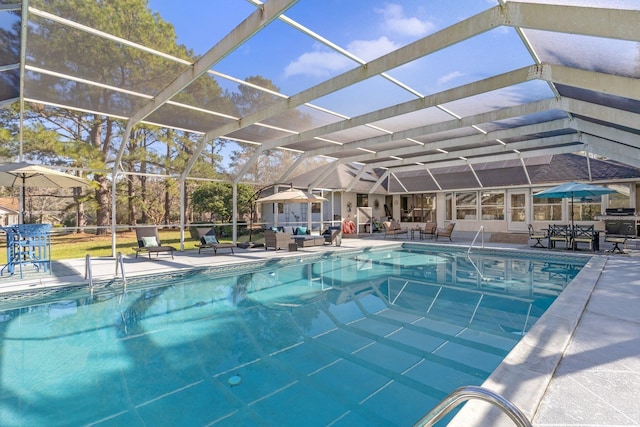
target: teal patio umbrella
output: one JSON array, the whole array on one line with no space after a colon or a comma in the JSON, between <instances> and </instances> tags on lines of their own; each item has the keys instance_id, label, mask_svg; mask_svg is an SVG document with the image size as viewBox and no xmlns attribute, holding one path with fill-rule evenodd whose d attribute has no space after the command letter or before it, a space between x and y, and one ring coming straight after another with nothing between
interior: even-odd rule
<instances>
[{"instance_id":1,"label":"teal patio umbrella","mask_svg":"<svg viewBox=\"0 0 640 427\"><path fill-rule=\"evenodd\" d=\"M560 198L564 199L571 198L571 225L573 229L574 224L573 201L575 197L579 198L598 197L607 194L615 193L616 190L604 187L581 183L573 182L569 182L542 191L533 195L533 197L540 198Z\"/></svg>"}]
</instances>

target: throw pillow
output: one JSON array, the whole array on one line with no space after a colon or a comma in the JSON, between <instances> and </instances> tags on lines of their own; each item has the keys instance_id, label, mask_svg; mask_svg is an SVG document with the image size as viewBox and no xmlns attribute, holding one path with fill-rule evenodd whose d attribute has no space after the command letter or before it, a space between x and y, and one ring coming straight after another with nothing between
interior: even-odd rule
<instances>
[{"instance_id":1,"label":"throw pillow","mask_svg":"<svg viewBox=\"0 0 640 427\"><path fill-rule=\"evenodd\" d=\"M142 237L143 246L146 247L155 247L159 246L158 243L158 242L155 236L149 236L147 237Z\"/></svg>"},{"instance_id":2,"label":"throw pillow","mask_svg":"<svg viewBox=\"0 0 640 427\"><path fill-rule=\"evenodd\" d=\"M307 232L307 227L297 227L296 232L295 234L300 235L305 235Z\"/></svg>"},{"instance_id":3,"label":"throw pillow","mask_svg":"<svg viewBox=\"0 0 640 427\"><path fill-rule=\"evenodd\" d=\"M216 236L214 235L205 235L204 237L203 235L204 243L205 244L217 244L219 243Z\"/></svg>"},{"instance_id":4,"label":"throw pillow","mask_svg":"<svg viewBox=\"0 0 640 427\"><path fill-rule=\"evenodd\" d=\"M293 227L292 226L292 231L293 235L297 235L298 233L299 228Z\"/></svg>"}]
</instances>

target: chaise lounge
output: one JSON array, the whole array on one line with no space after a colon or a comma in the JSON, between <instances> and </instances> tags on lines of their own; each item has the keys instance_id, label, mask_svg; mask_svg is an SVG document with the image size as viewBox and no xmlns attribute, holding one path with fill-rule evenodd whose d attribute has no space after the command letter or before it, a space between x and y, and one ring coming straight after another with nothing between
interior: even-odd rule
<instances>
[{"instance_id":1,"label":"chaise lounge","mask_svg":"<svg viewBox=\"0 0 640 427\"><path fill-rule=\"evenodd\" d=\"M177 250L171 246L163 246L159 238L157 227L153 226L144 226L136 228L136 235L138 246L137 248L133 248L136 253L136 259L139 253L146 252L149 254L149 259L151 259L151 254L156 252L156 257L158 257L160 253L169 253L173 259L174 257L173 252Z\"/></svg>"},{"instance_id":2,"label":"chaise lounge","mask_svg":"<svg viewBox=\"0 0 640 427\"><path fill-rule=\"evenodd\" d=\"M202 250L213 249L215 255L217 255L217 250L222 249L230 249L232 254L234 254L234 245L231 243L220 243L215 235L213 228L197 228L198 237L201 243L195 245L198 247L198 253L200 254Z\"/></svg>"}]
</instances>

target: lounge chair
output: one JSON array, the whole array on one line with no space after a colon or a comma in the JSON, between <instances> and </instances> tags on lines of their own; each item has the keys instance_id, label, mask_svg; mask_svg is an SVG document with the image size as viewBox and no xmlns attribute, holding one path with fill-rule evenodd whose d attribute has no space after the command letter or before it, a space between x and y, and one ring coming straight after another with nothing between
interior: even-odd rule
<instances>
[{"instance_id":1,"label":"lounge chair","mask_svg":"<svg viewBox=\"0 0 640 427\"><path fill-rule=\"evenodd\" d=\"M450 223L443 229L437 229L436 232L435 237L436 241L441 237L449 237L450 241L452 240L451 237L454 227L455 227L455 223Z\"/></svg>"},{"instance_id":2,"label":"lounge chair","mask_svg":"<svg viewBox=\"0 0 640 427\"><path fill-rule=\"evenodd\" d=\"M533 227L532 224L528 224L529 240L536 240L536 241L531 247L547 248L542 244L542 239L546 239L548 238L547 231L535 232Z\"/></svg>"},{"instance_id":3,"label":"lounge chair","mask_svg":"<svg viewBox=\"0 0 640 427\"><path fill-rule=\"evenodd\" d=\"M196 228L200 242L200 243L195 245L197 246L199 255L203 249L213 249L215 255L217 255L217 249L230 249L232 254L234 254L234 245L231 243L220 243L215 235L214 228Z\"/></svg>"},{"instance_id":4,"label":"lounge chair","mask_svg":"<svg viewBox=\"0 0 640 427\"><path fill-rule=\"evenodd\" d=\"M157 258L160 253L169 253L173 260L174 256L173 253L177 249L171 246L163 246L159 238L157 227L153 226L136 227L136 235L138 247L133 248L136 253L136 259L139 253L144 252L148 252L150 260L152 253L156 253Z\"/></svg>"},{"instance_id":5,"label":"lounge chair","mask_svg":"<svg viewBox=\"0 0 640 427\"><path fill-rule=\"evenodd\" d=\"M276 232L272 230L264 230L265 246L265 250L268 250L270 248L274 248L276 251L280 249L288 249L290 243L295 243L290 233L288 232Z\"/></svg>"},{"instance_id":6,"label":"lounge chair","mask_svg":"<svg viewBox=\"0 0 640 427\"><path fill-rule=\"evenodd\" d=\"M400 223L393 221L383 221L382 225L385 232L385 238L390 235L398 236L399 235L404 234L408 236L408 230L401 227Z\"/></svg>"}]
</instances>

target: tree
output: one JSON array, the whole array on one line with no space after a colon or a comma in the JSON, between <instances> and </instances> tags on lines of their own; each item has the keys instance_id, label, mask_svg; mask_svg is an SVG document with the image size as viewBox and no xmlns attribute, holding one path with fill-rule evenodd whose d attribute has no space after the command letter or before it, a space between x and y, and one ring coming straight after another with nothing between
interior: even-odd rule
<instances>
[{"instance_id":1,"label":"tree","mask_svg":"<svg viewBox=\"0 0 640 427\"><path fill-rule=\"evenodd\" d=\"M63 27L47 20L42 20L30 28L28 63L45 68L53 68L63 74L75 75L134 92L152 94L169 83L182 70L183 66L136 49L120 45L106 39ZM183 46L177 45L174 28L148 9L147 0L111 0L107 2L80 0L33 0L30 5L112 34L178 57L189 58L193 55ZM124 123L109 116L55 108L40 108L32 105L31 123L38 121L47 128L58 132L60 145L75 147L66 151L68 161L74 165L101 171L109 170L121 139ZM28 82L29 89L40 97L62 105L69 103L83 107L90 111L101 111L120 116L122 111L129 112L141 105L142 99L103 87L88 86L78 82L43 75ZM106 173L98 172L93 175L97 226L106 227L110 222L111 183ZM99 233L106 232L105 228L99 228Z\"/></svg>"},{"instance_id":2,"label":"tree","mask_svg":"<svg viewBox=\"0 0 640 427\"><path fill-rule=\"evenodd\" d=\"M262 152L255 163L250 167L242 178L246 180L265 185L276 182L288 167L295 161L297 154L290 151L275 149ZM266 91L247 85L238 85L238 93L232 93L231 97L241 116L266 108L282 99ZM302 129L310 127L311 119L308 115L303 114L296 110L290 110L266 121L265 123L280 127L290 128L295 124L296 129ZM237 149L232 152L230 167L237 174L258 148L254 145L238 144ZM244 80L253 85L275 92L279 92L279 88L268 79L261 76L251 76ZM264 128L257 128L257 132L264 133L264 137L260 134L254 139L259 140L268 140L273 139L272 130Z\"/></svg>"},{"instance_id":3,"label":"tree","mask_svg":"<svg viewBox=\"0 0 640 427\"><path fill-rule=\"evenodd\" d=\"M233 190L231 184L215 182L201 185L193 192L192 199L193 208L195 212L209 215L211 221L231 222L233 219ZM251 208L250 203L254 193L253 188L246 184L238 184L238 194L237 199L238 215L240 218L245 217L250 213Z\"/></svg>"}]
</instances>

